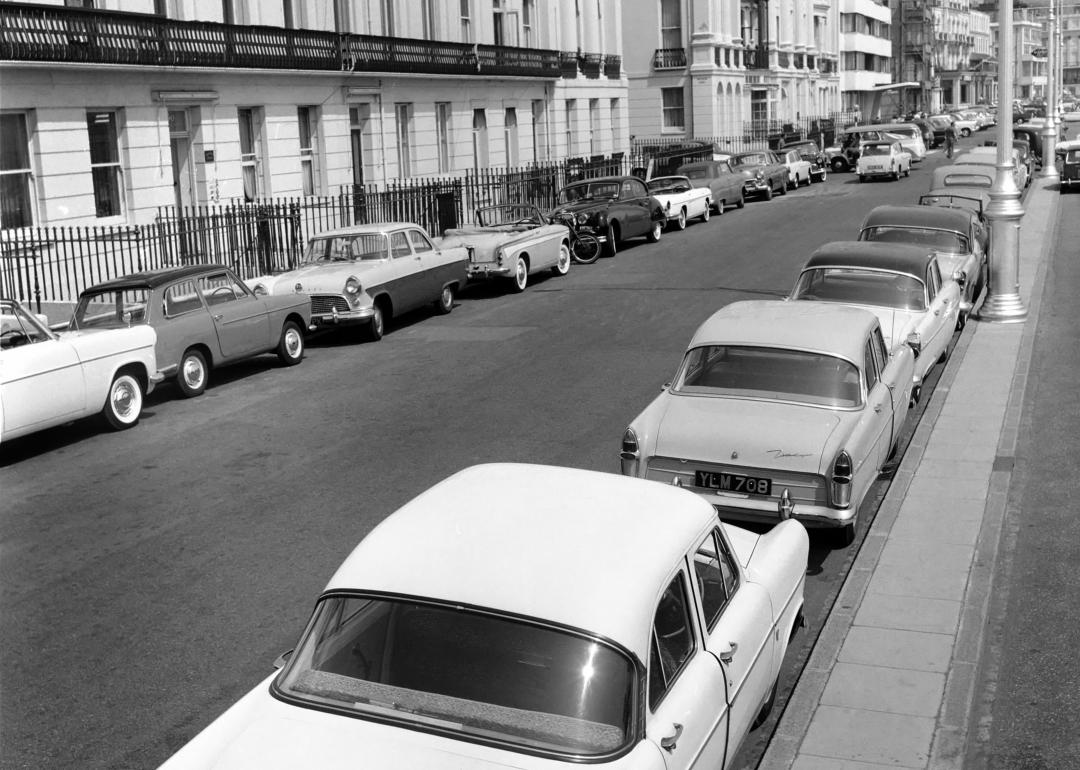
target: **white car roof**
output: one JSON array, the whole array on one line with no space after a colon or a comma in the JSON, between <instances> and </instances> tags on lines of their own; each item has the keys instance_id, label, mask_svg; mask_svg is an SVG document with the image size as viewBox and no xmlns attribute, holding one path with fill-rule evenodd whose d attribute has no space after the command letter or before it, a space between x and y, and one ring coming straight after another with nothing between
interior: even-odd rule
<instances>
[{"instance_id":1,"label":"white car roof","mask_svg":"<svg viewBox=\"0 0 1080 770\"><path fill-rule=\"evenodd\" d=\"M715 313L697 329L689 347L713 344L731 344L817 351L859 362L863 356L863 345L870 330L877 322L876 316L868 310L831 303L805 301L750 300L731 303Z\"/></svg>"},{"instance_id":2,"label":"white car roof","mask_svg":"<svg viewBox=\"0 0 1080 770\"><path fill-rule=\"evenodd\" d=\"M387 233L404 229L417 229L426 232L424 228L416 223L404 222L378 222L339 228L323 231L310 237L315 238L334 237L342 235L355 235L365 233Z\"/></svg>"},{"instance_id":3,"label":"white car roof","mask_svg":"<svg viewBox=\"0 0 1080 770\"><path fill-rule=\"evenodd\" d=\"M713 507L690 492L654 482L592 471L527 464L491 464L470 467L439 483L394 512L367 535L333 576L325 590L366 590L410 595L491 608L584 629L620 643L647 661L648 636L659 595L697 538L718 522Z\"/></svg>"}]
</instances>

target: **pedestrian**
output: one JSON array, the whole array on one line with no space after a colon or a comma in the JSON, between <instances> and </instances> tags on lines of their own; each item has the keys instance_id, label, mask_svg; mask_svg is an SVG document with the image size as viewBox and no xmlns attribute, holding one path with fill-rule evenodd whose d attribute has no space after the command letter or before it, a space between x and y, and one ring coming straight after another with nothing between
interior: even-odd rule
<instances>
[{"instance_id":1,"label":"pedestrian","mask_svg":"<svg viewBox=\"0 0 1080 770\"><path fill-rule=\"evenodd\" d=\"M945 135L946 155L950 160L953 156L955 142L957 137L957 133L955 125L955 121L950 120L950 124L946 131Z\"/></svg>"}]
</instances>

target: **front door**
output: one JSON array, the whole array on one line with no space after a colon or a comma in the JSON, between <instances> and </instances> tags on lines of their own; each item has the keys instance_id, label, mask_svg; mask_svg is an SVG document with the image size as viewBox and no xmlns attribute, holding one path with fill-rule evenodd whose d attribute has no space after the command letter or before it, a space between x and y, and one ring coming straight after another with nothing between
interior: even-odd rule
<instances>
[{"instance_id":1,"label":"front door","mask_svg":"<svg viewBox=\"0 0 1080 770\"><path fill-rule=\"evenodd\" d=\"M238 358L268 349L270 341L269 320L263 303L250 292L243 283L226 271L199 277L199 287L213 320L222 359Z\"/></svg>"}]
</instances>

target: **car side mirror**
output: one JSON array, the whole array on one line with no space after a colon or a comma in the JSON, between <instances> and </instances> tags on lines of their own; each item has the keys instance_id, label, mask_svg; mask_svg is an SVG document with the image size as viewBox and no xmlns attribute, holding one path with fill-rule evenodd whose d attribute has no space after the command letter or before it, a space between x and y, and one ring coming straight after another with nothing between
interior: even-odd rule
<instances>
[{"instance_id":1,"label":"car side mirror","mask_svg":"<svg viewBox=\"0 0 1080 770\"><path fill-rule=\"evenodd\" d=\"M952 279L961 287L963 287L966 281L966 274L961 270L956 270L952 275Z\"/></svg>"}]
</instances>

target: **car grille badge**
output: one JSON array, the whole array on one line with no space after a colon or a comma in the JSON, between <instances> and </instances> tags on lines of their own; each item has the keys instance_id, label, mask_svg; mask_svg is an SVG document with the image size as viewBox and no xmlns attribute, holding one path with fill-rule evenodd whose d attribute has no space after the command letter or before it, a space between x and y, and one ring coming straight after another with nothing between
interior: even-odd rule
<instances>
[{"instance_id":1,"label":"car grille badge","mask_svg":"<svg viewBox=\"0 0 1080 770\"><path fill-rule=\"evenodd\" d=\"M739 457L739 456L737 451L732 451L731 455L731 459L736 461Z\"/></svg>"},{"instance_id":2,"label":"car grille badge","mask_svg":"<svg viewBox=\"0 0 1080 770\"><path fill-rule=\"evenodd\" d=\"M301 282L297 282L294 287L294 291L300 293L303 289L302 284Z\"/></svg>"}]
</instances>

